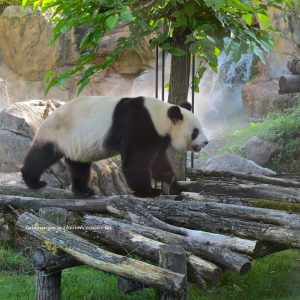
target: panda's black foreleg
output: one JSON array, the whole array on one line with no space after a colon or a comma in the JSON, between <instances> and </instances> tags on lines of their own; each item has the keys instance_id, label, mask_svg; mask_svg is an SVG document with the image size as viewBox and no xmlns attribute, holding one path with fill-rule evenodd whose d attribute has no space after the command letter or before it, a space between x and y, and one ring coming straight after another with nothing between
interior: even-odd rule
<instances>
[{"instance_id":1,"label":"panda's black foreleg","mask_svg":"<svg viewBox=\"0 0 300 300\"><path fill-rule=\"evenodd\" d=\"M150 167L152 159L152 152L144 151L128 151L128 153L123 155L122 156L123 171L128 185L134 192L134 195L138 197L155 197L160 195L161 191L157 189L153 189L151 185L151 174Z\"/></svg>"},{"instance_id":2,"label":"panda's black foreleg","mask_svg":"<svg viewBox=\"0 0 300 300\"><path fill-rule=\"evenodd\" d=\"M175 173L173 167L170 162L167 156L166 150L162 150L164 151L160 151L154 160L151 165L152 178L157 181L161 181L166 183L170 183L174 180L175 176Z\"/></svg>"},{"instance_id":3,"label":"panda's black foreleg","mask_svg":"<svg viewBox=\"0 0 300 300\"><path fill-rule=\"evenodd\" d=\"M91 196L95 194L94 190L89 187L88 184L90 179L91 167L91 163L85 163L71 160L66 158L65 160L68 166L69 171L70 173L72 185L72 191L77 195L84 198Z\"/></svg>"},{"instance_id":4,"label":"panda's black foreleg","mask_svg":"<svg viewBox=\"0 0 300 300\"><path fill-rule=\"evenodd\" d=\"M49 167L63 157L63 154L56 145L50 142L43 142L35 141L33 145L30 148L28 152L25 157L23 165L21 169L22 176L24 181L30 188L34 189L38 189L46 186L46 182L40 180L42 173Z\"/></svg>"}]
</instances>

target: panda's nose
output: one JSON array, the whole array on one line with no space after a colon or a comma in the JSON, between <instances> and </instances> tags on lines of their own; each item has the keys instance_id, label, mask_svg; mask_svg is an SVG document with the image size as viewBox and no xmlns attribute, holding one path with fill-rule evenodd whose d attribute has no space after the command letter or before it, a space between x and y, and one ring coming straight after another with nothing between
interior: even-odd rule
<instances>
[{"instance_id":1,"label":"panda's nose","mask_svg":"<svg viewBox=\"0 0 300 300\"><path fill-rule=\"evenodd\" d=\"M208 141L206 141L202 144L206 145L210 142Z\"/></svg>"}]
</instances>

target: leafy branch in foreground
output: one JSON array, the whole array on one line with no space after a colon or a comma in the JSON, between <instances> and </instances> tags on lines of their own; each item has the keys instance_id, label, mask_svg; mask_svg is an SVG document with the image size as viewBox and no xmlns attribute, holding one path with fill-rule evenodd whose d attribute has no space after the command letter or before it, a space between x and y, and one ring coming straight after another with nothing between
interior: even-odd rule
<instances>
[{"instance_id":1,"label":"leafy branch in foreground","mask_svg":"<svg viewBox=\"0 0 300 300\"><path fill-rule=\"evenodd\" d=\"M232 51L234 59L238 61L243 53L250 52L258 56L265 63L264 52L269 52L273 45L271 34L276 31L269 23L268 9L272 7L282 10L295 8L292 0L155 0L79 0L23 0L21 4L25 7L32 5L34 9L39 8L43 11L52 10L52 21L55 25L53 32L52 44L56 42L62 35L74 28L88 26L88 31L81 40L79 48L81 55L75 66L58 75L51 73L47 75L49 80L47 91L54 85L62 83L72 76L79 75L79 93L89 84L91 76L98 72L107 68L118 60L122 51L134 48L138 39L152 36L149 45L150 49L158 46L172 55L179 56L188 54L183 50L174 46L178 40L187 45L189 54L198 56L217 72L218 57L223 49L227 54ZM107 55L102 63L95 63L103 36L112 33L117 26L129 26L129 35L119 39L115 48L111 54ZM204 70L200 67L195 82L199 82Z\"/></svg>"}]
</instances>

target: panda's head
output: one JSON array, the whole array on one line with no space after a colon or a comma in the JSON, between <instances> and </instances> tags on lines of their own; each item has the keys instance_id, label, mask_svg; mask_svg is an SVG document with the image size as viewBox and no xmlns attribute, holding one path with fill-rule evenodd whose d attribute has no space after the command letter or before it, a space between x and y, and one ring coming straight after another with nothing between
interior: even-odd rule
<instances>
[{"instance_id":1,"label":"panda's head","mask_svg":"<svg viewBox=\"0 0 300 300\"><path fill-rule=\"evenodd\" d=\"M200 121L191 111L192 107L191 107L190 103L186 102L179 106L175 105L171 106L168 110L168 116L171 120L172 124L170 132L171 139L171 143L174 148L179 151L189 151L199 152L204 146L208 144L208 140L204 133L203 133Z\"/></svg>"}]
</instances>

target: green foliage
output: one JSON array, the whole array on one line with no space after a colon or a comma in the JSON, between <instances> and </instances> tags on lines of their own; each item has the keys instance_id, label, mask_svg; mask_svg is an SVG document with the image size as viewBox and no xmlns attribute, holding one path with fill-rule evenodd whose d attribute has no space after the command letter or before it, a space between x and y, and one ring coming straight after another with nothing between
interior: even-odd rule
<instances>
[{"instance_id":1,"label":"green foliage","mask_svg":"<svg viewBox=\"0 0 300 300\"><path fill-rule=\"evenodd\" d=\"M197 56L206 61L213 70L217 71L218 56L223 49L228 53L232 51L234 59L238 60L244 52L249 51L256 55L265 63L264 52L269 52L274 43L269 34L275 30L269 25L268 8L275 7L280 9L293 8L292 0L249 0L245 1L227 0L128 0L121 1L113 0L95 1L91 0L23 0L21 4L25 7L32 4L34 8L40 7L42 11L50 9L53 11L52 21L55 25L52 42L56 42L63 34L75 27L91 26L80 44L81 56L75 67L60 74L49 74L50 79L47 91L54 85L58 84L75 75L80 73L79 86L79 92L89 83L88 79L97 72L108 67L118 59L122 50L134 47L138 39L148 36L153 36L149 47L158 46L173 55L181 56L187 54L178 46L178 41L189 45L189 53ZM129 25L130 33L128 37L119 38L117 45L112 53L102 63L94 64L95 58L103 36L112 32L116 26L123 26ZM203 74L203 68L197 74L197 83ZM258 20L263 28L253 25L254 20Z\"/></svg>"},{"instance_id":2,"label":"green foliage","mask_svg":"<svg viewBox=\"0 0 300 300\"><path fill-rule=\"evenodd\" d=\"M22 0L0 0L0 15L1 13L5 8L6 7L12 5L20 5L22 4Z\"/></svg>"},{"instance_id":3,"label":"green foliage","mask_svg":"<svg viewBox=\"0 0 300 300\"><path fill-rule=\"evenodd\" d=\"M295 155L300 148L300 105L291 110L271 114L262 122L253 122L248 125L249 126L235 132L227 138L227 146L221 149L219 152L221 154L229 152L234 153L242 153L242 147L249 138L253 136L256 136L266 140L274 141L278 144L279 148L276 154L276 163L293 160Z\"/></svg>"}]
</instances>

